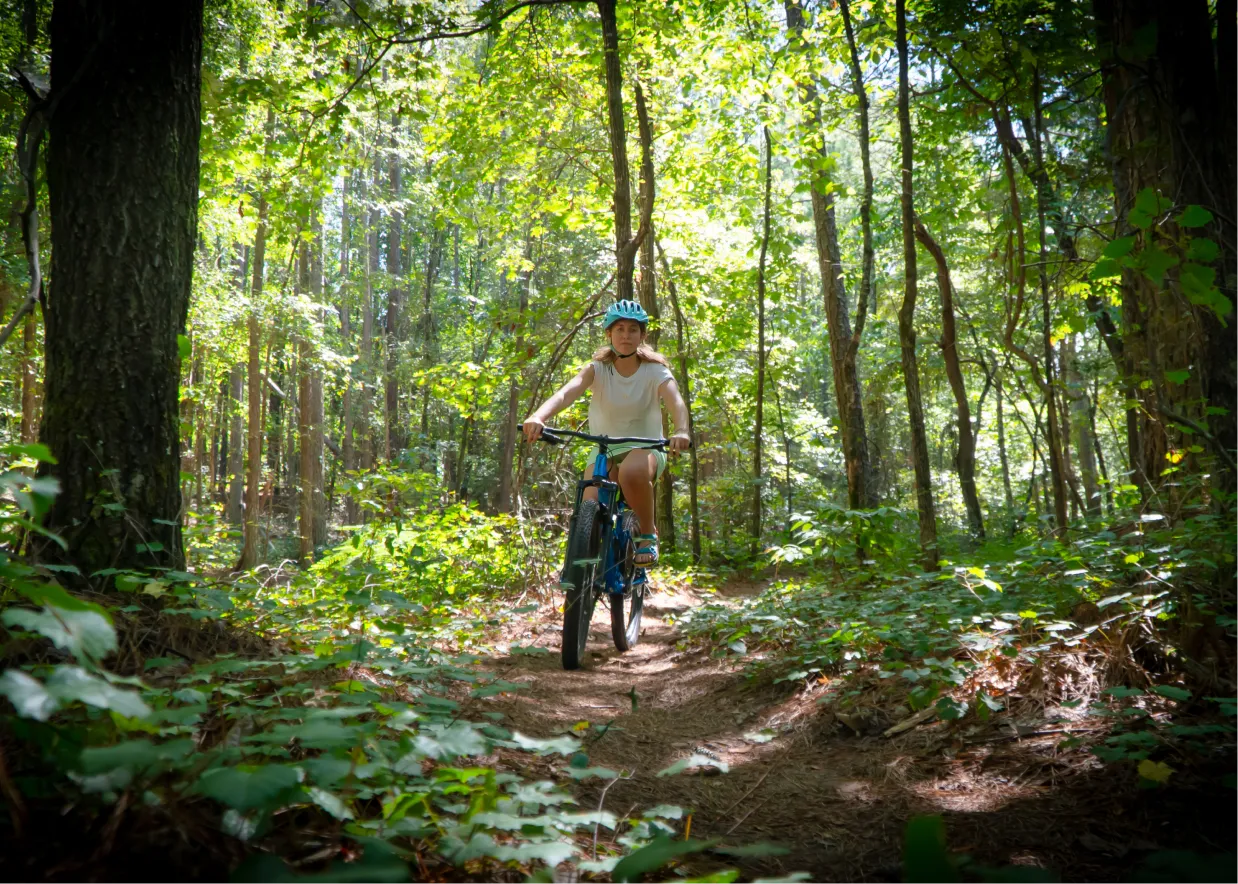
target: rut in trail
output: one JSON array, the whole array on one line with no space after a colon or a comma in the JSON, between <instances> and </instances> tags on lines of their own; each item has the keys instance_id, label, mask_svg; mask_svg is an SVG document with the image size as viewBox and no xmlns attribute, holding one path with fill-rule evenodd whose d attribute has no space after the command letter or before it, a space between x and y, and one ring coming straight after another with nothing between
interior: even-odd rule
<instances>
[{"instance_id":1,"label":"rut in trail","mask_svg":"<svg viewBox=\"0 0 1238 884\"><path fill-rule=\"evenodd\" d=\"M547 611L516 643L547 648L553 654L500 658L496 674L507 680L528 683L530 688L493 701L508 717L507 726L541 738L567 733L580 721L615 724L602 738L585 746L591 764L634 774L606 792L604 808L620 815L661 804L675 804L692 814L692 838L723 837L726 845L771 841L791 849L791 854L749 862L744 871L752 874L807 870L825 876L825 864L845 852L851 872L840 877L873 877L896 865L899 823L882 823L888 839L873 831L872 814L864 812L870 797L862 784L852 783L836 757L829 759L816 748L818 724L811 707L794 700L795 686L749 683L734 660L711 659L703 650L688 648L668 620L704 599L689 589L660 586L647 601L640 644L622 655L613 647L607 610L599 603L591 629L585 669L569 672L560 668L557 614ZM727 763L728 773L713 771L658 777L657 772L696 752ZM603 783L594 779L574 787L582 806L595 809ZM563 760L529 759L530 768L545 777L562 779ZM733 583L723 591L740 595L760 590L760 586ZM706 858L690 866L696 872L718 863ZM762 743L743 736L766 730ZM862 833L867 843L861 846L852 840ZM847 837L840 826L856 831ZM770 728L779 736L768 740Z\"/></svg>"},{"instance_id":2,"label":"rut in trail","mask_svg":"<svg viewBox=\"0 0 1238 884\"><path fill-rule=\"evenodd\" d=\"M1151 804L1133 793L1130 778L1059 756L1056 736L1010 741L1000 738L966 745L943 723L915 728L894 738L860 736L837 722L830 708L805 695L801 683L746 678L738 658L719 659L687 644L671 623L675 617L709 598L685 587L656 586L647 602L640 644L622 655L613 646L607 609L598 603L583 670L562 671L559 658L559 616L548 603L521 626L512 644L540 646L553 653L502 657L493 662L496 676L529 685L528 689L485 700L487 707L505 712L507 727L541 738L569 734L576 723L615 724L604 736L586 746L590 764L633 774L607 790L603 806L620 818L660 804L678 805L691 815L691 838L719 838L729 847L767 842L787 848L787 854L745 859L708 855L690 859L684 872L698 875L723 865L738 865L746 878L807 871L814 880L901 880L902 833L909 817L924 813L943 814L951 846L989 865L1037 865L1056 870L1064 879L1119 880L1128 877L1136 855L1128 847L1145 843L1169 819L1199 818L1200 809L1166 795ZM565 760L524 755L509 759L525 773L568 783L584 809L596 809L604 783L596 779L574 784L564 775ZM701 769L659 778L656 773L697 752L727 763L727 773ZM761 585L732 583L718 591L723 598L756 593ZM1114 845L1114 851L1096 851L1096 843Z\"/></svg>"}]
</instances>

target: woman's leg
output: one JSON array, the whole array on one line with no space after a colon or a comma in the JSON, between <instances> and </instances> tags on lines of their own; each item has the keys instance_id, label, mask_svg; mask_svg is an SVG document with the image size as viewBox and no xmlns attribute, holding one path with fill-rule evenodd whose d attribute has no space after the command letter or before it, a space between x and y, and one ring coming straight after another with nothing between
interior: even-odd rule
<instances>
[{"instance_id":1,"label":"woman's leg","mask_svg":"<svg viewBox=\"0 0 1238 884\"><path fill-rule=\"evenodd\" d=\"M641 534L655 534L654 503L654 490L653 485L657 475L657 459L652 451L637 449L629 452L618 467L618 480L627 504L635 513L640 524Z\"/></svg>"}]
</instances>

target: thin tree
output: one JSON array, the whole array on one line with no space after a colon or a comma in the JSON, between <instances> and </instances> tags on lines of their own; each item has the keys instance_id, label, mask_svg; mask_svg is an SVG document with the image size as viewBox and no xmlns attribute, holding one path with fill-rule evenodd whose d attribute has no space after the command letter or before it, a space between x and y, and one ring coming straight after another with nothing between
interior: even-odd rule
<instances>
[{"instance_id":1,"label":"thin tree","mask_svg":"<svg viewBox=\"0 0 1238 884\"><path fill-rule=\"evenodd\" d=\"M976 441L972 425L970 407L958 352L952 281L944 252L918 217L915 226L916 237L935 260L941 309L941 334L940 343L948 381L956 403L958 434L958 443L955 463L967 515L969 532L974 539L982 541L985 537L983 517L975 481L975 463Z\"/></svg>"},{"instance_id":2,"label":"thin tree","mask_svg":"<svg viewBox=\"0 0 1238 884\"><path fill-rule=\"evenodd\" d=\"M762 128L766 159L764 183L762 234L757 271L757 322L758 334L753 463L753 492L750 529L751 537L751 554L755 556L759 550L762 527L762 493L763 489L762 448L764 409L764 393L766 369L766 332L765 311L766 289L766 271L771 221L772 159L772 142L768 126Z\"/></svg>"},{"instance_id":3,"label":"thin tree","mask_svg":"<svg viewBox=\"0 0 1238 884\"><path fill-rule=\"evenodd\" d=\"M902 238L905 276L903 300L898 315L898 322L902 364L908 409L920 539L923 564L926 570L938 570L937 536L928 449L918 371L914 314L917 297L917 265L913 187L913 145L910 119L905 0L896 0L896 37L898 60L898 115L900 135L901 197Z\"/></svg>"}]
</instances>

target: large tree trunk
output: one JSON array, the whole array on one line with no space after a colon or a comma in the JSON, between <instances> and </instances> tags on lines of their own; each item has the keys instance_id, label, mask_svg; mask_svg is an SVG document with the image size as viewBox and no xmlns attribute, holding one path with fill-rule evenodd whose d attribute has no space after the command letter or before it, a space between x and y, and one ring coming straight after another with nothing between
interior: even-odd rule
<instances>
[{"instance_id":1,"label":"large tree trunk","mask_svg":"<svg viewBox=\"0 0 1238 884\"><path fill-rule=\"evenodd\" d=\"M857 331L852 333L837 232L834 194L828 191L826 174L818 171L811 182L811 202L819 267L823 290L833 380L838 409L848 487L848 506L854 509L874 507L877 502L871 487L872 479L856 359L864 313L857 313ZM871 169L868 165L867 98L860 80L857 93L860 97L861 151L866 171L861 220L869 219L864 255L867 273L860 287L871 286L871 262L872 256L871 223ZM810 136L822 161L829 158L820 140L823 131L817 86L810 76L799 84L805 111L814 128ZM795 0L784 0L788 34L794 35L799 51L805 51L803 11ZM865 310L869 292L860 291L861 311Z\"/></svg>"},{"instance_id":2,"label":"large tree trunk","mask_svg":"<svg viewBox=\"0 0 1238 884\"><path fill-rule=\"evenodd\" d=\"M772 158L772 143L768 126L763 126L763 137L766 153L766 165L764 181L762 236L757 271L757 323L758 333L753 462L753 493L750 530L751 536L751 554L755 556L759 549L762 529L763 499L762 445L764 412L764 393L766 370L765 320L766 272L771 220Z\"/></svg>"},{"instance_id":3,"label":"large tree trunk","mask_svg":"<svg viewBox=\"0 0 1238 884\"><path fill-rule=\"evenodd\" d=\"M940 343L948 381L956 403L958 430L958 447L955 463L967 515L969 532L974 539L983 541L985 537L983 517L975 482L975 435L973 431L969 401L959 359L953 300L952 282L944 252L925 226L917 218L915 231L917 238L935 260L941 307L942 329Z\"/></svg>"},{"instance_id":4,"label":"large tree trunk","mask_svg":"<svg viewBox=\"0 0 1238 884\"><path fill-rule=\"evenodd\" d=\"M1206 0L1189 0L1170 6L1150 0L1093 0L1101 47L1108 150L1113 173L1119 236L1135 236L1138 249L1168 248L1185 233L1210 238L1221 247L1215 261L1201 267L1190 290L1184 290L1185 266L1170 269L1162 282L1133 267L1122 272L1124 340L1138 398L1139 446L1135 473L1149 492L1160 486L1171 447L1188 447L1174 424L1207 428L1207 437L1222 462L1222 485L1233 486L1232 454L1235 447L1235 335L1214 308L1232 316L1232 307L1210 293L1203 277L1211 271L1232 302L1235 283L1234 40L1234 3L1219 3L1215 52L1211 35L1213 25ZM1206 207L1214 218L1202 228L1183 231L1174 217L1191 203ZM1173 212L1131 213L1141 192L1148 190L1172 202Z\"/></svg>"},{"instance_id":5,"label":"large tree trunk","mask_svg":"<svg viewBox=\"0 0 1238 884\"><path fill-rule=\"evenodd\" d=\"M905 283L904 296L898 317L901 357L908 408L922 561L926 570L938 570L937 537L928 448L920 389L914 323L914 313L917 296L917 261L914 225L915 219L913 195L913 146L910 120L905 0L896 0L896 35L899 70L898 114L901 146L901 212Z\"/></svg>"},{"instance_id":6,"label":"large tree trunk","mask_svg":"<svg viewBox=\"0 0 1238 884\"><path fill-rule=\"evenodd\" d=\"M202 0L163 4L61 0L53 5L50 30L52 91L58 103L51 120L47 165L55 292L46 305L46 384L42 437L59 462L45 469L60 480L60 488L45 525L64 539L68 550L43 543L41 554L68 559L86 575L102 568L185 567L180 524L178 393L180 366L178 335L184 332L193 270L199 179Z\"/></svg>"}]
</instances>

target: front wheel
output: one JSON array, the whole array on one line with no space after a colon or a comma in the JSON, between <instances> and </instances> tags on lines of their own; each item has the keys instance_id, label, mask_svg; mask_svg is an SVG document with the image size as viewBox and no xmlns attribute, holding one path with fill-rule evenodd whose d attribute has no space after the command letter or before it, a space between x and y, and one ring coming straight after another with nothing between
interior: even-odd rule
<instances>
[{"instance_id":1,"label":"front wheel","mask_svg":"<svg viewBox=\"0 0 1238 884\"><path fill-rule=\"evenodd\" d=\"M612 595L610 601L612 635L616 648L621 652L626 652L636 645L639 639L647 578L642 575L642 569L634 563L635 547L634 535L639 532L639 525L634 514L630 510L624 513L624 525L626 536L626 543L621 555L615 556L622 570L623 582L627 588L622 596ZM639 575L640 583L634 585Z\"/></svg>"},{"instance_id":2,"label":"front wheel","mask_svg":"<svg viewBox=\"0 0 1238 884\"><path fill-rule=\"evenodd\" d=\"M602 538L605 520L596 500L582 500L567 547L565 574L566 593L564 608L561 655L563 668L567 670L579 669L583 660L590 623L595 606L601 566Z\"/></svg>"}]
</instances>

